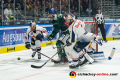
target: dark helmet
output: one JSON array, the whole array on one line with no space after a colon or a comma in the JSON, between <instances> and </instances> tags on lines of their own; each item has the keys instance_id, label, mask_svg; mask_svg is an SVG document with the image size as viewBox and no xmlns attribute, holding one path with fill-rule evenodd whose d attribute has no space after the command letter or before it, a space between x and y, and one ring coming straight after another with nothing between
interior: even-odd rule
<instances>
[{"instance_id":1,"label":"dark helmet","mask_svg":"<svg viewBox=\"0 0 120 80\"><path fill-rule=\"evenodd\" d=\"M56 14L56 9L54 8L52 8L49 10L49 14Z\"/></svg>"}]
</instances>

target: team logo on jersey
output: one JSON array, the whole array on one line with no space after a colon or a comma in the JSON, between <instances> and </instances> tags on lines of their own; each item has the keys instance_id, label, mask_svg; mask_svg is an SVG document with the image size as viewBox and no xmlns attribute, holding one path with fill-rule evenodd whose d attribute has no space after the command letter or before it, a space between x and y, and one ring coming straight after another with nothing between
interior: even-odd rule
<instances>
[{"instance_id":1,"label":"team logo on jersey","mask_svg":"<svg viewBox=\"0 0 120 80\"><path fill-rule=\"evenodd\" d=\"M69 74L69 75L71 78L75 78L76 76L76 72L75 71L71 71Z\"/></svg>"},{"instance_id":2,"label":"team logo on jersey","mask_svg":"<svg viewBox=\"0 0 120 80\"><path fill-rule=\"evenodd\" d=\"M92 41L89 45L88 49L92 47Z\"/></svg>"},{"instance_id":3,"label":"team logo on jersey","mask_svg":"<svg viewBox=\"0 0 120 80\"><path fill-rule=\"evenodd\" d=\"M115 30L113 32L115 33L112 33L113 36L120 35L120 32L119 34L120 30L119 31L120 23L117 27L114 23Z\"/></svg>"}]
</instances>

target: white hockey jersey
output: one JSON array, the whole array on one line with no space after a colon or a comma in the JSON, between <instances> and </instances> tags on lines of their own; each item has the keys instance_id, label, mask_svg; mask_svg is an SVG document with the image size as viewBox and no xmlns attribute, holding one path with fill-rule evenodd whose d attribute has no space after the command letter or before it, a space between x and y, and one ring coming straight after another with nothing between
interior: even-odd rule
<instances>
[{"instance_id":1,"label":"white hockey jersey","mask_svg":"<svg viewBox=\"0 0 120 80\"><path fill-rule=\"evenodd\" d=\"M47 37L47 30L44 28L38 25L36 25L36 32L34 32L30 29L32 28L28 28L24 38L26 43L27 41L28 43L29 36L30 36L35 40L36 40L36 36L39 34L43 33L43 36L46 37Z\"/></svg>"},{"instance_id":2,"label":"white hockey jersey","mask_svg":"<svg viewBox=\"0 0 120 80\"><path fill-rule=\"evenodd\" d=\"M94 42L94 39L98 40L102 38L101 37L96 35L96 34L91 33L87 32L85 26L84 22L83 22L79 20L75 20L69 27L70 37L69 42L71 42L71 43L76 41L74 40L78 40L86 42ZM95 43L96 43L96 42L95 41Z\"/></svg>"},{"instance_id":3,"label":"white hockey jersey","mask_svg":"<svg viewBox=\"0 0 120 80\"><path fill-rule=\"evenodd\" d=\"M76 39L82 35L86 33L85 25L84 22L83 22L79 20L75 20L69 27L70 37L69 41L71 42L75 42Z\"/></svg>"}]
</instances>

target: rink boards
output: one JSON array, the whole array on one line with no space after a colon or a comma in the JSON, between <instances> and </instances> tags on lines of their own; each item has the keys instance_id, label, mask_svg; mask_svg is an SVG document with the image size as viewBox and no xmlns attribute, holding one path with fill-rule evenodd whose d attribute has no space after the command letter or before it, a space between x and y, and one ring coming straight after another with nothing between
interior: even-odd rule
<instances>
[{"instance_id":1,"label":"rink boards","mask_svg":"<svg viewBox=\"0 0 120 80\"><path fill-rule=\"evenodd\" d=\"M1 26L0 29L0 54L12 52L17 51L26 50L24 43L24 36L26 32L26 31L29 27L29 25L11 25L9 26ZM107 40L120 40L120 24L118 23L106 23L105 26L105 33L106 31ZM52 24L39 24L40 26L45 27L48 33L48 35L52 33L53 28ZM52 43L48 42L47 38L44 38L43 43L42 41L41 47L50 46L52 45L50 44ZM55 46L56 42L57 38L58 38L59 34L57 34L57 36L53 39L53 43ZM100 33L99 35L101 35Z\"/></svg>"},{"instance_id":2,"label":"rink boards","mask_svg":"<svg viewBox=\"0 0 120 80\"><path fill-rule=\"evenodd\" d=\"M116 23L112 22L114 23L107 23L109 22L105 23L105 29L107 40L120 40L120 23ZM99 34L102 38L100 31L98 29L98 36Z\"/></svg>"},{"instance_id":3,"label":"rink boards","mask_svg":"<svg viewBox=\"0 0 120 80\"><path fill-rule=\"evenodd\" d=\"M29 25L14 25L10 26L1 26L0 29L0 54L11 52L17 51L26 50L24 43L25 43L24 40L24 36L26 32L29 27ZM53 28L52 24L40 24L40 26L44 27L44 29L45 27L48 33L48 35L51 34L51 33L53 29ZM48 37L44 38L41 44L41 47L50 46L52 45L50 44L52 43L48 42L47 38ZM53 44L55 45L56 44L56 40L59 34L57 34L53 40ZM30 38L29 41L31 41Z\"/></svg>"}]
</instances>

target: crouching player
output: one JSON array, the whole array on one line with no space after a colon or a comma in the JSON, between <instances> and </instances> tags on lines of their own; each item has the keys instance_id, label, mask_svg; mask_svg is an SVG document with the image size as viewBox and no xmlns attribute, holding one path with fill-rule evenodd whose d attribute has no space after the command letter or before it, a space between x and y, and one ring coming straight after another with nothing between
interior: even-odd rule
<instances>
[{"instance_id":1,"label":"crouching player","mask_svg":"<svg viewBox=\"0 0 120 80\"><path fill-rule=\"evenodd\" d=\"M70 26L69 27L70 36L72 36L73 33L74 35L75 40L77 40L77 41L73 47L71 52L72 56L72 63L68 66L71 68L75 68L81 66L87 62L87 60L85 56L83 55L86 54L86 52L85 47L89 45L91 41L92 40L93 40L100 44L101 45L102 45L101 40L101 38L96 36L93 34L86 31L84 22L83 22L79 20L75 20L73 19L74 15L73 14L69 14L67 18L67 22Z\"/></svg>"},{"instance_id":2,"label":"crouching player","mask_svg":"<svg viewBox=\"0 0 120 80\"><path fill-rule=\"evenodd\" d=\"M37 51L38 54L38 59L41 59L41 52L40 54L41 48L41 43L44 37L47 37L47 32L45 28L41 27L38 25L36 25L35 21L30 23L30 28L28 28L24 38L25 42L25 47L28 49L32 48L33 53L32 56L33 58L35 55ZM30 45L29 38L31 35L31 43Z\"/></svg>"}]
</instances>

